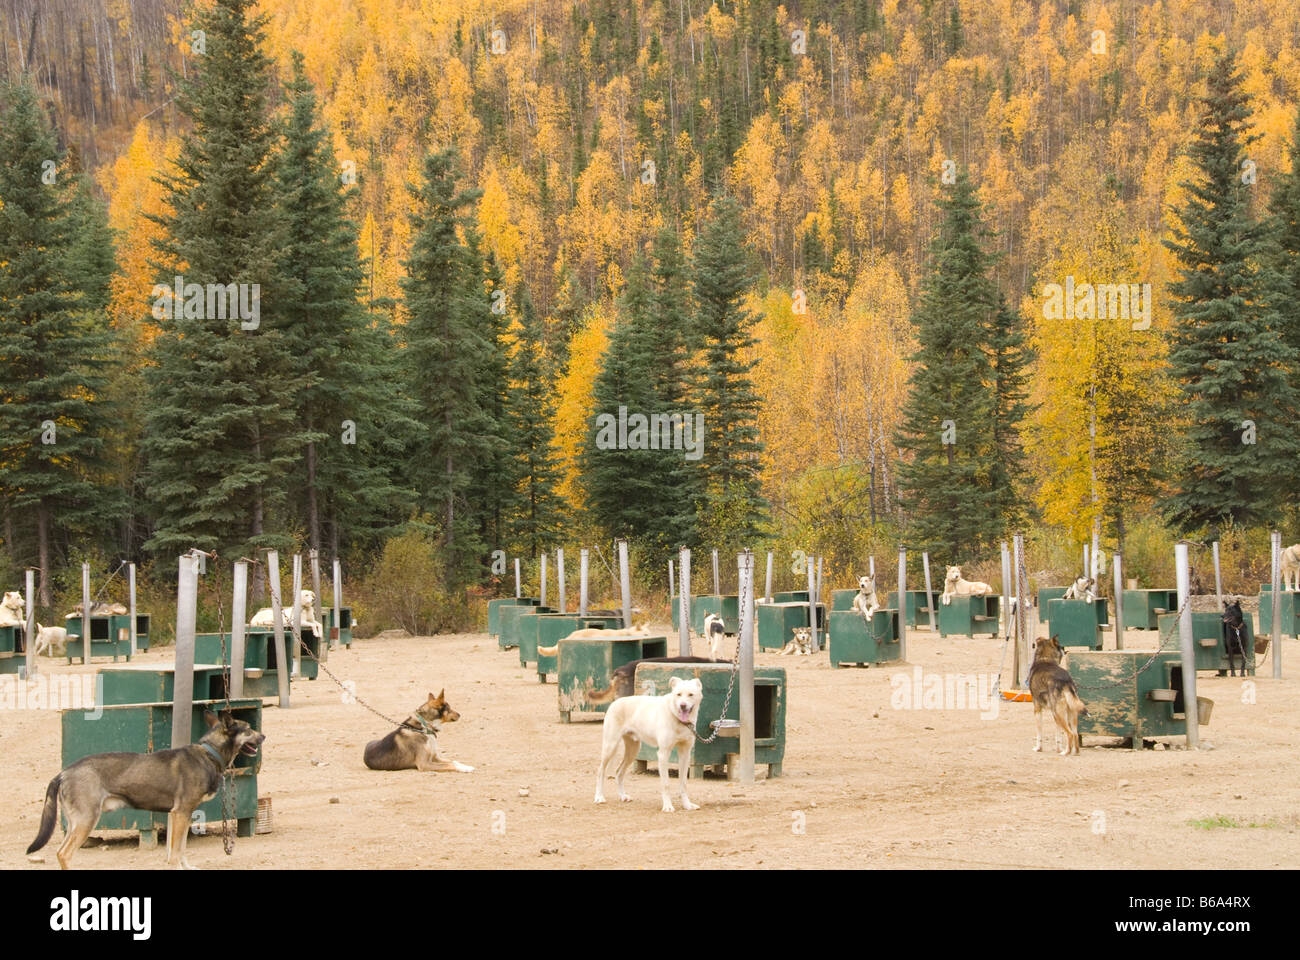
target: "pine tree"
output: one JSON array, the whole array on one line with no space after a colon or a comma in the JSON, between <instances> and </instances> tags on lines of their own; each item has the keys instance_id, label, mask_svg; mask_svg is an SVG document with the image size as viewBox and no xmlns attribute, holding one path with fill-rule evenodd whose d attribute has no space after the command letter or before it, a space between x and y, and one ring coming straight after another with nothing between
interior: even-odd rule
<instances>
[{"instance_id":1,"label":"pine tree","mask_svg":"<svg viewBox=\"0 0 1300 960\"><path fill-rule=\"evenodd\" d=\"M1293 497L1290 480L1298 450L1294 425L1300 401L1294 377L1298 357L1284 336L1284 323L1276 305L1286 283L1275 267L1277 252L1268 225L1252 217L1249 186L1241 177L1243 152L1257 137L1247 133L1250 113L1231 52L1224 52L1209 73L1202 120L1187 150L1200 175L1181 185L1188 195L1178 214L1172 240L1165 241L1177 261L1177 279L1170 283L1175 321L1169 357L1170 371L1180 388L1186 414L1173 494L1162 504L1167 517L1178 530L1186 532L1231 521L1238 524L1260 522L1274 515L1278 504Z\"/></svg>"},{"instance_id":2,"label":"pine tree","mask_svg":"<svg viewBox=\"0 0 1300 960\"><path fill-rule=\"evenodd\" d=\"M509 373L510 388L505 409L514 456L511 472L516 478L510 529L510 540L515 552L534 558L557 543L561 534L565 508L558 493L559 469L552 443L553 435L554 398L542 355L542 324L526 291L522 287L516 295L519 311L519 321Z\"/></svg>"},{"instance_id":3,"label":"pine tree","mask_svg":"<svg viewBox=\"0 0 1300 960\"><path fill-rule=\"evenodd\" d=\"M104 309L112 263L111 237L104 212L83 182L72 178L61 160L55 138L30 86L0 86L0 334L6 347L0 353L0 488L6 511L34 513L41 604L51 604L50 578L56 534L102 534L121 508L120 498L108 484L103 456L111 411L103 398L113 345Z\"/></svg>"},{"instance_id":4,"label":"pine tree","mask_svg":"<svg viewBox=\"0 0 1300 960\"><path fill-rule=\"evenodd\" d=\"M396 483L396 460L416 427L411 415L413 406L397 386L396 348L388 334L375 327L358 302L357 293L364 280L357 243L357 226L347 217L346 206L354 190L341 190L338 167L326 130L320 126L315 91L306 77L302 55L294 52L292 81L288 84L289 115L276 169L274 193L284 227L278 272L288 296L283 309L284 329L302 386L296 398L297 418L308 438L295 470L301 482L295 485L294 510L305 525L309 546L320 551L328 525L333 555L338 555L340 543L369 540L407 518L414 494Z\"/></svg>"},{"instance_id":5,"label":"pine tree","mask_svg":"<svg viewBox=\"0 0 1300 960\"><path fill-rule=\"evenodd\" d=\"M304 384L283 319L294 292L278 281L283 235L275 210L272 174L276 135L267 115L270 62L260 49L266 18L251 15L252 0L220 0L198 9L194 26L206 37L206 52L197 59L177 103L193 124L171 174L160 179L169 192L169 214L155 219L166 231L157 246L160 258L154 308L158 329L148 381L150 396L143 443L148 494L155 509L155 527L146 549L171 555L196 546L228 555L293 546L286 532L286 502L294 465L311 436L297 419L297 397ZM184 277L184 298L171 296L174 276Z\"/></svg>"},{"instance_id":6,"label":"pine tree","mask_svg":"<svg viewBox=\"0 0 1300 960\"><path fill-rule=\"evenodd\" d=\"M1015 533L1028 518L1025 480L1029 472L1021 436L1022 425L1031 411L1028 401L1029 367L1033 360L1025 319L1007 304L999 293L997 308L992 317L989 353L993 379L993 416L990 439L995 453L990 480L993 502L1000 525L999 536L1004 538Z\"/></svg>"},{"instance_id":7,"label":"pine tree","mask_svg":"<svg viewBox=\"0 0 1300 960\"><path fill-rule=\"evenodd\" d=\"M704 366L697 388L697 407L702 414L705 428L702 464L706 497L707 539L712 546L741 547L759 536L766 506L760 492L761 451L756 421L761 402L750 378L755 365L752 330L755 319L742 302L750 279L738 203L733 198L720 198L711 205L711 216L698 241L694 255L692 278L696 311L695 330L704 343Z\"/></svg>"},{"instance_id":8,"label":"pine tree","mask_svg":"<svg viewBox=\"0 0 1300 960\"><path fill-rule=\"evenodd\" d=\"M516 442L507 413L508 394L510 390L507 336L510 319L508 297L501 268L494 254L487 250L476 230L469 230L466 241L479 250L484 269L483 288L489 307L487 315L488 324L484 332L487 349L480 359L480 378L483 408L487 421L485 433L486 448L472 484L475 511L479 519L479 539L489 550L504 549L507 541L509 517L514 508L514 495L519 480L516 461L511 454Z\"/></svg>"},{"instance_id":9,"label":"pine tree","mask_svg":"<svg viewBox=\"0 0 1300 960\"><path fill-rule=\"evenodd\" d=\"M492 328L491 309L483 286L484 268L478 249L459 234L473 228L472 206L480 192L457 187L455 150L445 149L425 156L420 186L411 188L413 239L402 284L407 315L405 357L407 390L415 399L422 428L411 461L412 477L417 478L421 508L435 512L444 564L453 585L460 586L475 580L485 546L478 537L479 519L472 507L473 479L491 450L494 425L485 410L482 358L492 348L486 332Z\"/></svg>"},{"instance_id":10,"label":"pine tree","mask_svg":"<svg viewBox=\"0 0 1300 960\"><path fill-rule=\"evenodd\" d=\"M1275 298L1281 318L1284 337L1292 350L1300 354L1300 110L1297 110L1292 133L1290 149L1291 171L1280 176L1270 202L1270 213L1276 268L1280 276L1280 296Z\"/></svg>"},{"instance_id":11,"label":"pine tree","mask_svg":"<svg viewBox=\"0 0 1300 960\"><path fill-rule=\"evenodd\" d=\"M899 465L899 484L909 543L949 562L960 562L991 546L1004 531L992 488L998 454L992 439L999 410L989 353L999 298L989 274L991 259L981 245L980 206L967 172L961 169L954 184L938 203L945 219L934 241L919 303L911 319L917 330L918 349L895 445L906 455Z\"/></svg>"}]
</instances>

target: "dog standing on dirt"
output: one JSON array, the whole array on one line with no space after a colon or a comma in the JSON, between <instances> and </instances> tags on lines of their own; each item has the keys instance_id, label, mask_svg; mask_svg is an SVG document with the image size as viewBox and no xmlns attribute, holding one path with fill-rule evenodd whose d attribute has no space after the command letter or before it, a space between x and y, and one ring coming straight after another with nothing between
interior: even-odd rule
<instances>
[{"instance_id":1,"label":"dog standing on dirt","mask_svg":"<svg viewBox=\"0 0 1300 960\"><path fill-rule=\"evenodd\" d=\"M963 578L960 566L948 566L945 581L945 589L940 599L944 605L949 605L954 596L987 596L993 594L993 589L989 584L978 581L968 581Z\"/></svg>"},{"instance_id":2,"label":"dog standing on dirt","mask_svg":"<svg viewBox=\"0 0 1300 960\"><path fill-rule=\"evenodd\" d=\"M37 621L35 638L33 642L35 654L39 655L48 652L52 655L60 655L60 646L66 651L67 635L67 628L57 627L44 627Z\"/></svg>"},{"instance_id":3,"label":"dog standing on dirt","mask_svg":"<svg viewBox=\"0 0 1300 960\"><path fill-rule=\"evenodd\" d=\"M69 828L56 855L62 869L67 869L71 855L83 845L103 812L129 807L152 812L167 812L168 865L176 855L179 868L192 869L186 858L186 844L193 812L203 802L217 795L224 772L238 755L255 756L266 736L225 710L218 715L208 711L203 715L209 729L197 744L149 753L105 753L84 757L66 768L51 781L47 789L39 832L27 851L29 855L43 848L54 830L56 807L60 802Z\"/></svg>"},{"instance_id":4,"label":"dog standing on dirt","mask_svg":"<svg viewBox=\"0 0 1300 960\"><path fill-rule=\"evenodd\" d=\"M1229 663L1231 676L1235 676L1235 657L1240 656L1242 663L1242 677L1246 676L1246 652L1245 648L1246 636L1243 612L1239 600L1224 600L1224 611L1222 617L1225 650Z\"/></svg>"},{"instance_id":5,"label":"dog standing on dirt","mask_svg":"<svg viewBox=\"0 0 1300 960\"><path fill-rule=\"evenodd\" d=\"M711 657L717 659L720 648L725 641L726 635L725 622L722 617L710 613L704 617L704 636L708 641Z\"/></svg>"},{"instance_id":6,"label":"dog standing on dirt","mask_svg":"<svg viewBox=\"0 0 1300 960\"><path fill-rule=\"evenodd\" d=\"M443 724L459 720L459 714L445 701L445 689L435 696L430 692L426 701L404 721L402 726L381 739L369 742L364 751L364 765L373 770L392 771L412 769L425 771L470 773L475 769L471 766L447 759L439 754L436 734Z\"/></svg>"},{"instance_id":7,"label":"dog standing on dirt","mask_svg":"<svg viewBox=\"0 0 1300 960\"><path fill-rule=\"evenodd\" d=\"M1300 543L1284 548L1281 554L1280 565L1282 588L1290 591L1300 590Z\"/></svg>"},{"instance_id":8,"label":"dog standing on dirt","mask_svg":"<svg viewBox=\"0 0 1300 960\"><path fill-rule=\"evenodd\" d=\"M616 783L620 800L629 802L631 798L624 788L625 775L635 759L641 742L656 749L661 788L663 812L674 812L669 793L669 761L674 747L678 753L678 772L681 803L685 810L700 809L687 796L687 781L695 737L695 721L702 699L702 684L699 678L687 680L674 676L670 680L670 692L662 696L628 696L615 701L607 710L603 722L602 745L594 803L606 803L603 790L608 768L622 746L623 757L616 774Z\"/></svg>"},{"instance_id":9,"label":"dog standing on dirt","mask_svg":"<svg viewBox=\"0 0 1300 960\"><path fill-rule=\"evenodd\" d=\"M1078 695L1077 685L1067 670L1059 665L1064 653L1057 636L1050 639L1038 639L1034 645L1034 659L1029 672L1029 683L1038 729L1034 751L1039 752L1042 748L1043 710L1050 711L1057 725L1067 738L1066 747L1060 751L1062 756L1080 753L1080 740L1078 729L1079 717L1088 713L1087 708Z\"/></svg>"}]
</instances>

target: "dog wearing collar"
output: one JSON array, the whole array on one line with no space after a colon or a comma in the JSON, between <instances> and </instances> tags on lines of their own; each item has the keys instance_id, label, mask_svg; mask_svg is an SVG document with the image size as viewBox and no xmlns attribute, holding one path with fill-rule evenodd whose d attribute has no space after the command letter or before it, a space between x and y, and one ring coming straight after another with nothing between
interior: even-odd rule
<instances>
[{"instance_id":1,"label":"dog wearing collar","mask_svg":"<svg viewBox=\"0 0 1300 960\"><path fill-rule=\"evenodd\" d=\"M793 637L781 651L778 655L811 655L811 628L807 627L793 628Z\"/></svg>"},{"instance_id":2,"label":"dog wearing collar","mask_svg":"<svg viewBox=\"0 0 1300 960\"><path fill-rule=\"evenodd\" d=\"M674 812L669 789L669 768L672 751L677 749L680 798L685 810L700 809L687 795L687 782L695 738L695 724L702 697L702 682L698 677L687 680L674 676L670 680L670 692L662 696L628 696L614 701L606 711L603 723L602 745L594 802L605 804L604 785L609 767L621 747L624 753L615 778L619 799L626 802L632 799L623 786L626 774L636 758L641 743L656 748L663 812Z\"/></svg>"},{"instance_id":3,"label":"dog wearing collar","mask_svg":"<svg viewBox=\"0 0 1300 960\"><path fill-rule=\"evenodd\" d=\"M869 622L874 614L881 606L877 595L874 576L867 575L859 578L859 591L853 600L852 609L860 613L864 620Z\"/></svg>"},{"instance_id":4,"label":"dog wearing collar","mask_svg":"<svg viewBox=\"0 0 1300 960\"><path fill-rule=\"evenodd\" d=\"M30 856L47 843L54 829L58 803L68 824L65 838L56 855L62 869L67 869L71 855L84 844L103 812L129 807L156 812L168 812L168 864L177 856L179 868L192 869L185 856L192 815L199 805L217 795L224 772L240 756L255 757L266 736L225 710L218 715L208 711L203 715L209 729L197 744L149 753L105 753L83 757L60 772L47 787L39 833L26 852Z\"/></svg>"},{"instance_id":5,"label":"dog wearing collar","mask_svg":"<svg viewBox=\"0 0 1300 960\"><path fill-rule=\"evenodd\" d=\"M456 722L461 716L445 700L445 689L436 696L430 692L425 702L408 716L401 726L383 738L368 743L364 752L364 763L371 770L393 771L412 769L423 771L470 773L474 767L448 759L439 754L436 735L444 723Z\"/></svg>"},{"instance_id":6,"label":"dog wearing collar","mask_svg":"<svg viewBox=\"0 0 1300 960\"><path fill-rule=\"evenodd\" d=\"M1097 598L1092 588L1095 581L1089 577L1081 577L1076 579L1066 591L1062 598L1069 600L1074 599L1092 602Z\"/></svg>"}]
</instances>

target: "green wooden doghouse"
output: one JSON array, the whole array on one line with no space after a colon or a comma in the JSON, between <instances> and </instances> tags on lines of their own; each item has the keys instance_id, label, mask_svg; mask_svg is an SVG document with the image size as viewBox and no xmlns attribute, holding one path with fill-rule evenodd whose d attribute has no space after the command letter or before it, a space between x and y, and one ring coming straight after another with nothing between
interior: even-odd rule
<instances>
[{"instance_id":1,"label":"green wooden doghouse","mask_svg":"<svg viewBox=\"0 0 1300 960\"><path fill-rule=\"evenodd\" d=\"M592 692L608 690L615 670L624 664L650 657L668 657L668 641L666 637L620 636L612 629L609 637L567 638L559 640L556 658L556 670L558 681L558 707L562 722L571 722L573 714L599 716L607 709L608 703L592 703L588 697Z\"/></svg>"},{"instance_id":2,"label":"green wooden doghouse","mask_svg":"<svg viewBox=\"0 0 1300 960\"><path fill-rule=\"evenodd\" d=\"M1141 749L1144 738L1185 736L1187 719L1183 697L1182 662L1178 651L1096 651L1076 649L1070 651L1066 665L1075 681L1087 711L1079 720L1079 735L1120 737L1135 749ZM1209 723L1213 702L1200 696L1193 716L1201 723Z\"/></svg>"}]
</instances>

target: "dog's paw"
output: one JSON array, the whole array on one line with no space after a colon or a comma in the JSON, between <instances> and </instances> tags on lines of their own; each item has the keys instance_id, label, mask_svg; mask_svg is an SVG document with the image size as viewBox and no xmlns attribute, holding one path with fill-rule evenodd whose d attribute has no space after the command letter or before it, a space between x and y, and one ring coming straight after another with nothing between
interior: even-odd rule
<instances>
[{"instance_id":1,"label":"dog's paw","mask_svg":"<svg viewBox=\"0 0 1300 960\"><path fill-rule=\"evenodd\" d=\"M620 801L625 802L631 802L632 798L630 794L623 792L621 792L619 796Z\"/></svg>"},{"instance_id":2,"label":"dog's paw","mask_svg":"<svg viewBox=\"0 0 1300 960\"><path fill-rule=\"evenodd\" d=\"M682 797L681 802L684 810L696 810L700 809L700 805L692 802L685 797Z\"/></svg>"},{"instance_id":3,"label":"dog's paw","mask_svg":"<svg viewBox=\"0 0 1300 960\"><path fill-rule=\"evenodd\" d=\"M594 798L594 803L598 804L602 804L606 803L606 799L603 794L597 793Z\"/></svg>"},{"instance_id":4,"label":"dog's paw","mask_svg":"<svg viewBox=\"0 0 1300 960\"><path fill-rule=\"evenodd\" d=\"M1041 744L1036 744L1033 749L1034 752L1041 752L1042 748Z\"/></svg>"},{"instance_id":5,"label":"dog's paw","mask_svg":"<svg viewBox=\"0 0 1300 960\"><path fill-rule=\"evenodd\" d=\"M469 773L473 772L475 768L473 766L453 761L453 765L456 772L465 773Z\"/></svg>"},{"instance_id":6,"label":"dog's paw","mask_svg":"<svg viewBox=\"0 0 1300 960\"><path fill-rule=\"evenodd\" d=\"M675 809L673 805L670 800L665 800L661 809L661 812L669 812L667 813L675 812Z\"/></svg>"}]
</instances>

